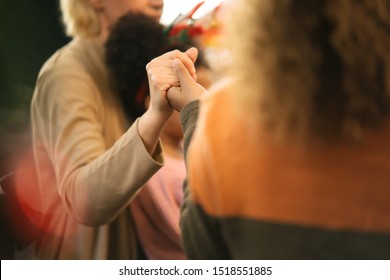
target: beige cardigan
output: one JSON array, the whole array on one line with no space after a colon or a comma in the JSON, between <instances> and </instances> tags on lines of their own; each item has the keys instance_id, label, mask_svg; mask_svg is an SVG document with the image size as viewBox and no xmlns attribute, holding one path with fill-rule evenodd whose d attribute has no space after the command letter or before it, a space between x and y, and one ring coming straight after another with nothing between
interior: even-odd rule
<instances>
[{"instance_id":1,"label":"beige cardigan","mask_svg":"<svg viewBox=\"0 0 390 280\"><path fill-rule=\"evenodd\" d=\"M136 259L136 249L135 232L129 207L129 203L141 186L161 167L163 162L160 143L155 156L151 157L145 148L137 130L138 120L127 130L125 118L118 99L111 89L107 72L104 62L103 48L97 39L77 38L58 51L48 60L40 71L31 106L33 137L33 147L39 182L39 192L41 200L43 216L39 223L42 233L37 244L36 259Z\"/></svg>"}]
</instances>

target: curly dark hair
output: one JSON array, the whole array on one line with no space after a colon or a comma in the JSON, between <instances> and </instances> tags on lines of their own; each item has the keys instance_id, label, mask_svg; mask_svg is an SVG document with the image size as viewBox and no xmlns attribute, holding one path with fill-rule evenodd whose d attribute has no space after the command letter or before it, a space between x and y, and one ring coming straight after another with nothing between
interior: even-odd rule
<instances>
[{"instance_id":1,"label":"curly dark hair","mask_svg":"<svg viewBox=\"0 0 390 280\"><path fill-rule=\"evenodd\" d=\"M164 34L164 27L150 18L140 13L128 13L119 19L112 29L109 37L105 45L105 53L106 63L111 74L112 79L120 96L127 117L132 120L142 115L145 111L145 101L147 90L147 77L145 67L152 59L164 53L168 46L168 42L167 38Z\"/></svg>"},{"instance_id":2,"label":"curly dark hair","mask_svg":"<svg viewBox=\"0 0 390 280\"><path fill-rule=\"evenodd\" d=\"M176 49L181 51L185 51L191 47L198 45L190 39L185 42L179 42L171 43L164 31L164 26L156 22L152 19L142 14L138 13L130 12L119 19L117 23L115 24L105 45L105 57L108 68L111 75L112 82L116 88L120 97L125 112L130 121L142 115L145 111L145 100L148 95L148 89L147 76L145 68L147 64L154 58L168 51ZM209 67L200 49L199 54L194 66L200 66Z\"/></svg>"},{"instance_id":3,"label":"curly dark hair","mask_svg":"<svg viewBox=\"0 0 390 280\"><path fill-rule=\"evenodd\" d=\"M336 141L346 136L359 140L364 129L378 127L389 115L389 93L385 83L390 71L389 64L390 36L390 1L372 0L247 0L233 17L232 27L233 53L234 65L243 87L240 91L243 99L255 99L257 106L261 106L262 117L268 127L288 138L295 136L305 139L317 138L322 141Z\"/></svg>"}]
</instances>

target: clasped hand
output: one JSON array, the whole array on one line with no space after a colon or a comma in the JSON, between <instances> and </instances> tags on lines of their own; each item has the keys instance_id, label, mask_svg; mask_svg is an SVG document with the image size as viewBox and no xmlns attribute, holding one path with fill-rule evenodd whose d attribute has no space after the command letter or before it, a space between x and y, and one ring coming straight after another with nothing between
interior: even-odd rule
<instances>
[{"instance_id":1,"label":"clasped hand","mask_svg":"<svg viewBox=\"0 0 390 280\"><path fill-rule=\"evenodd\" d=\"M146 70L147 70L151 101L150 105L164 115L170 115L173 109L180 111L185 105L194 100L199 98L206 90L196 82L196 72L194 64L198 54L197 48L191 48L185 52L181 52L177 50L166 53L154 59L146 65Z\"/></svg>"}]
</instances>

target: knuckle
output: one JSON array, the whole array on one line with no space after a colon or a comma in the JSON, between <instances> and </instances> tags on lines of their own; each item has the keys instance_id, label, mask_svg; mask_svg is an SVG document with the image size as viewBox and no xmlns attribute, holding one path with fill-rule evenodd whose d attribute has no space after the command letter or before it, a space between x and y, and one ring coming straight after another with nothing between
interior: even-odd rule
<instances>
[{"instance_id":1,"label":"knuckle","mask_svg":"<svg viewBox=\"0 0 390 280\"><path fill-rule=\"evenodd\" d=\"M148 63L147 63L145 68L147 72L150 72L152 67L151 62L150 62Z\"/></svg>"},{"instance_id":2,"label":"knuckle","mask_svg":"<svg viewBox=\"0 0 390 280\"><path fill-rule=\"evenodd\" d=\"M175 57L179 57L181 53L179 50L176 49L172 51L174 56Z\"/></svg>"}]
</instances>

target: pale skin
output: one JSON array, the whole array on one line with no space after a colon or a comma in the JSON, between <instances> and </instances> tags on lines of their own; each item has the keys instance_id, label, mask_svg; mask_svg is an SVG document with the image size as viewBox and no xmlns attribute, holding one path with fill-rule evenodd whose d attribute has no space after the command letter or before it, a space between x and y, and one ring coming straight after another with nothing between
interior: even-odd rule
<instances>
[{"instance_id":1,"label":"pale skin","mask_svg":"<svg viewBox=\"0 0 390 280\"><path fill-rule=\"evenodd\" d=\"M166 99L166 105L168 104L167 110L172 111L172 108L179 112L184 106L193 101L201 98L202 95L207 93L207 91L203 86L196 82L196 76L194 76L180 59L174 57L174 55L167 53L155 59L147 65L149 80L149 86L151 91L161 92L155 95L159 98ZM186 53L191 57L198 54L196 48L191 48ZM156 77L152 75L156 73Z\"/></svg>"},{"instance_id":2,"label":"pale skin","mask_svg":"<svg viewBox=\"0 0 390 280\"><path fill-rule=\"evenodd\" d=\"M164 129L161 134L160 138L163 145L164 152L172 158L181 159L183 160L183 152L182 148L183 132L180 121L180 117L178 112L174 111L172 115L169 119ZM208 68L201 66L197 67L197 83L198 83L206 88L208 88L211 84L210 72ZM148 96L145 101L145 108L148 108L150 103L150 99Z\"/></svg>"},{"instance_id":3,"label":"pale skin","mask_svg":"<svg viewBox=\"0 0 390 280\"><path fill-rule=\"evenodd\" d=\"M172 63L175 75L179 81L179 86L174 85L169 88L167 95L168 100L172 107L176 110L180 112L183 107L187 104L191 102L200 98L203 94L207 93L207 90L195 80L191 74L186 68L182 61L178 59L173 59Z\"/></svg>"},{"instance_id":4,"label":"pale skin","mask_svg":"<svg viewBox=\"0 0 390 280\"><path fill-rule=\"evenodd\" d=\"M176 50L163 54L163 55L152 60L146 67L147 71L150 90L150 105L148 109L139 121L138 129L145 146L149 152L154 151L158 142L158 138L172 114L173 110L168 101L167 96L168 90L173 86L180 86L179 80L175 73L172 65L174 60L177 59L180 61L186 61L187 65L185 66L192 70L192 76L190 73L192 80L195 76L195 68L193 63L196 59L197 55L197 48L192 48L184 53ZM155 129L151 129L152 126Z\"/></svg>"},{"instance_id":5,"label":"pale skin","mask_svg":"<svg viewBox=\"0 0 390 280\"><path fill-rule=\"evenodd\" d=\"M172 64L175 59L179 59L188 70L191 76L195 78L196 74L194 65L197 55L197 50L194 47L186 52L174 51L169 52L151 61L146 68L150 85L150 94L151 100L149 108L140 118L138 125L138 132L142 140L147 151L153 156L161 133L173 111L167 100L167 91L172 86L179 86L179 81L173 70ZM98 35L102 44L104 44L110 33L111 26L113 26L120 17L130 11L139 12L143 13L151 17L157 21L161 18L164 2L164 0L88 0L97 13L100 25L100 31Z\"/></svg>"}]
</instances>

